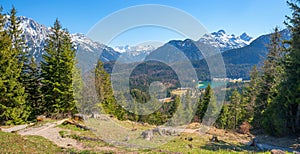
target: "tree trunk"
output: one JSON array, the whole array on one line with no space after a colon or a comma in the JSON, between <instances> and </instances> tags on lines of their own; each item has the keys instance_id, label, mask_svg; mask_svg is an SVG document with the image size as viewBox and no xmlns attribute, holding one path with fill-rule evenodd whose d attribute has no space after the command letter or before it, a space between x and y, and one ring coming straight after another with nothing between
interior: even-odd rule
<instances>
[{"instance_id":1,"label":"tree trunk","mask_svg":"<svg viewBox=\"0 0 300 154\"><path fill-rule=\"evenodd\" d=\"M298 129L300 125L300 106L298 103L297 108L296 119L295 117L296 121L295 119L295 125L296 129Z\"/></svg>"},{"instance_id":2,"label":"tree trunk","mask_svg":"<svg viewBox=\"0 0 300 154\"><path fill-rule=\"evenodd\" d=\"M290 120L293 133L295 133L295 124L292 112L292 110L289 111L291 118L289 118Z\"/></svg>"}]
</instances>

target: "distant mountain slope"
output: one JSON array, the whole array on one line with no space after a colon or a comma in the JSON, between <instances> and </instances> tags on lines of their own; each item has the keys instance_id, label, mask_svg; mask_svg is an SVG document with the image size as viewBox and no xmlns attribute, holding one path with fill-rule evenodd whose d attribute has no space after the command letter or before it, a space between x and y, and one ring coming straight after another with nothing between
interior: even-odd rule
<instances>
[{"instance_id":1,"label":"distant mountain slope","mask_svg":"<svg viewBox=\"0 0 300 154\"><path fill-rule=\"evenodd\" d=\"M203 56L197 47L197 45L208 45L214 47L220 51L223 57L226 66L228 77L236 78L238 77L249 78L249 71L254 64L258 64L265 57L268 52L266 44L269 44L271 34L263 35L254 40L245 33L239 36L226 34L225 30L220 30L205 36L196 41L188 39L184 40L172 40L160 47L156 48L151 46L119 47L112 48L100 43L91 40L83 34L71 34L71 38L77 51L77 57L80 58L79 65L85 69L93 68L96 61L99 59L104 62L116 61L118 59L122 52L127 63L136 62L143 60L143 57L149 58L157 52L161 52L168 49L168 54L163 54L160 56L170 57L174 57L179 56L169 51L172 50L170 46L179 50L183 51L183 52L193 64L197 71L200 76L207 76L208 72L205 60L203 60ZM44 26L29 18L24 17L20 17L17 19L21 21L21 26L28 49L31 55L35 57L36 61L41 61L44 53L44 47L46 43L47 36L51 33L50 28ZM289 39L290 37L289 31L285 29L280 32L283 39ZM202 71L207 75L200 75Z\"/></svg>"},{"instance_id":2,"label":"distant mountain slope","mask_svg":"<svg viewBox=\"0 0 300 154\"><path fill-rule=\"evenodd\" d=\"M34 56L37 62L41 61L42 60L42 56L44 53L44 47L46 43L47 36L51 33L50 28L46 27L45 26L40 24L29 18L23 17L22 16L17 19L21 21L20 26L20 27L23 31L23 35L25 39L26 45L28 46L28 50L30 53L30 55ZM119 53L115 51L111 48L103 44L93 41L84 35L80 34L76 33L78 34L71 34L71 38L73 42L75 48L80 55L82 59L86 59L87 61L92 58L98 57L100 59L105 62L105 61L116 60L118 57L120 53ZM7 24L6 22L6 28L7 26L8 22Z\"/></svg>"},{"instance_id":3,"label":"distant mountain slope","mask_svg":"<svg viewBox=\"0 0 300 154\"><path fill-rule=\"evenodd\" d=\"M267 35L263 35L254 40L250 45L240 48L236 49L228 50L222 53L223 58L226 64L257 64L263 59L261 58L265 58L268 52L267 45L270 44L270 40L271 34L265 34ZM290 34L288 30L287 29L283 29L285 30L280 31L281 36L283 40L286 40L290 39Z\"/></svg>"},{"instance_id":4,"label":"distant mountain slope","mask_svg":"<svg viewBox=\"0 0 300 154\"><path fill-rule=\"evenodd\" d=\"M267 46L270 42L270 38L271 34L266 34L268 35L263 35L259 37L253 41L248 45L244 46L240 48L227 50L223 52L220 51L222 55L226 68L227 76L231 78L240 78L249 79L249 73L254 64L258 64L263 61L266 56L268 52ZM148 60L157 55L168 57L173 57L175 60L179 55L174 54L178 50L182 51L187 58L191 61L197 72L199 78L203 80L210 80L208 67L205 58L204 60L202 54L197 47L198 44L200 47L202 42L190 40L190 39L183 40L185 41L175 40L171 41L159 48L152 52L148 57ZM285 29L280 32L282 39L287 40L290 38L289 30ZM246 37L243 39L248 39L244 34L239 37ZM207 42L201 45L203 46L207 45ZM174 52L170 52L170 50L174 50ZM248 40L252 40L249 37Z\"/></svg>"},{"instance_id":5,"label":"distant mountain slope","mask_svg":"<svg viewBox=\"0 0 300 154\"><path fill-rule=\"evenodd\" d=\"M167 45L167 46L171 45L177 48L182 51L192 60L199 60L203 58L201 53L199 51L195 44L201 44L208 45L214 47L218 49L222 52L227 50L239 48L249 45L253 38L249 36L245 33L239 36L235 36L234 34L228 34L223 30L219 30L218 32L214 32L210 34L205 35L197 41L194 41L190 39L182 40L171 40L161 48L156 48L150 45L146 46L118 46L114 47L114 50L119 52L122 53L122 59L124 59L127 63L130 62L134 62L143 61L146 56L150 55L152 51L158 50L167 49L165 46Z\"/></svg>"},{"instance_id":6,"label":"distant mountain slope","mask_svg":"<svg viewBox=\"0 0 300 154\"><path fill-rule=\"evenodd\" d=\"M212 35L205 35L196 42L201 42L207 44L208 44L220 49L221 52L232 49L240 48L250 44L253 39L253 38L245 33L239 36L235 36L234 34L228 34L223 30L219 30L218 32L214 32L210 34Z\"/></svg>"},{"instance_id":7,"label":"distant mountain slope","mask_svg":"<svg viewBox=\"0 0 300 154\"><path fill-rule=\"evenodd\" d=\"M172 47L174 47L181 51L186 55L189 60L194 61L200 60L204 58L198 47L203 47L205 46L215 48L215 50L220 50L217 52L223 52L228 50L235 49L247 46L251 42L253 38L244 33L240 36L236 36L232 34L231 35L225 34L227 33L223 30L218 30L220 31L212 33L209 35L205 35L197 41L191 40L192 39L180 40L172 40L167 43L161 47L153 51L153 55L151 52L149 55L151 58L151 56L157 54L157 52L162 52L162 50L171 50ZM165 55L167 57L172 55ZM170 53L172 52L167 52Z\"/></svg>"},{"instance_id":8,"label":"distant mountain slope","mask_svg":"<svg viewBox=\"0 0 300 154\"><path fill-rule=\"evenodd\" d=\"M125 46L117 46L113 48L115 51L120 52L122 57L122 61L126 63L138 62L143 61L145 57L149 55L152 51L156 49L157 48L151 45L143 45L131 46L127 45Z\"/></svg>"}]
</instances>

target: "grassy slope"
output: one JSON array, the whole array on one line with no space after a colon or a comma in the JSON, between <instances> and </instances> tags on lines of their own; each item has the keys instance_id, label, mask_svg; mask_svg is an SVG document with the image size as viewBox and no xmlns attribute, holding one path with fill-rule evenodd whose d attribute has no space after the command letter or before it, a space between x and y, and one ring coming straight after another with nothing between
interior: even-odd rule
<instances>
[{"instance_id":1,"label":"grassy slope","mask_svg":"<svg viewBox=\"0 0 300 154\"><path fill-rule=\"evenodd\" d=\"M205 135L200 135L187 133L183 133L179 136L166 143L158 147L151 149L128 149L124 147L116 147L108 143L100 141L83 140L77 137L83 136L92 138L96 138L101 137L90 131L85 131L80 129L75 126L71 125L61 125L57 127L63 128L61 135L66 135L66 137L74 138L75 139L82 143L85 148L79 153L173 153L177 152L182 153L199 153L203 154L218 153L257 153L254 147L249 147L239 143L241 139L238 135L232 132L224 133L224 130L212 130L213 133L209 133ZM42 137L36 136L21 136L17 134L11 133L5 133L0 131L0 153L62 153L79 152L78 150L68 149L62 149L55 145L50 141ZM119 121L115 121L125 127L132 128L132 127L143 130L147 128L151 128L154 126L143 126L139 124L134 124L131 122L125 121L121 122ZM209 140L213 134L214 136L216 131L217 131L220 141L219 143L213 143ZM187 140L188 136L193 138L192 142Z\"/></svg>"},{"instance_id":2,"label":"grassy slope","mask_svg":"<svg viewBox=\"0 0 300 154\"><path fill-rule=\"evenodd\" d=\"M38 136L29 136L23 137L20 135L12 133L8 133L2 132L0 130L0 149L1 153L63 153L64 151L50 141L42 137Z\"/></svg>"}]
</instances>

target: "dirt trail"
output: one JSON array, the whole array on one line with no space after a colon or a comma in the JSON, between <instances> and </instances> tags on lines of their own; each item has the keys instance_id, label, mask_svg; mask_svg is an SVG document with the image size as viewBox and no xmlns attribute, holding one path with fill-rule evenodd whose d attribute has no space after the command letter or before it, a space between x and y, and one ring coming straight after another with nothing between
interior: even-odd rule
<instances>
[{"instance_id":1,"label":"dirt trail","mask_svg":"<svg viewBox=\"0 0 300 154\"><path fill-rule=\"evenodd\" d=\"M41 136L53 142L59 146L65 148L75 148L80 150L83 149L82 145L74 139L68 138L62 138L60 134L58 132L62 130L61 128L57 128L56 126L62 124L65 120L66 119L55 122L50 122L38 127L29 127L18 131L18 134L23 135L36 135Z\"/></svg>"}]
</instances>

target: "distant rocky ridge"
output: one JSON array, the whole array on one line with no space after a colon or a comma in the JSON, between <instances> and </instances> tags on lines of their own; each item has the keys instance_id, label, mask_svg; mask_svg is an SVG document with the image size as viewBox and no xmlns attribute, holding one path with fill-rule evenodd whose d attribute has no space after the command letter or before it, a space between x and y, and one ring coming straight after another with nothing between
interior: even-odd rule
<instances>
[{"instance_id":1,"label":"distant rocky ridge","mask_svg":"<svg viewBox=\"0 0 300 154\"><path fill-rule=\"evenodd\" d=\"M214 47L218 49L222 55L225 63L227 66L234 65L249 65L249 67L260 62L263 57L265 57L268 51L266 46L270 41L270 34L263 35L255 39L245 33L238 36L232 34L228 34L223 30L219 30L218 32L214 32L210 34L205 35L198 40L193 40L189 39L183 40L172 40L158 48L150 45L132 46L118 46L113 48L90 39L86 35L77 33L75 34L71 34L71 38L73 42L74 47L77 51L77 58L80 58L79 65L84 68L87 69L93 68L95 63L99 59L104 62L116 61L121 55L124 62L129 63L142 61L146 58L150 56L152 52L156 52L166 46L170 45L180 50L192 61L199 61L203 60L203 56L197 47L197 44L202 44ZM21 21L21 28L28 48L28 52L39 62L42 60L42 56L45 52L44 47L46 43L47 36L51 33L50 28L40 24L29 18L21 16L17 18ZM285 29L280 32L283 39L290 39L290 34L288 30ZM233 76L239 77L239 73Z\"/></svg>"}]
</instances>

